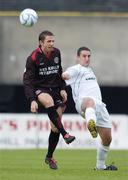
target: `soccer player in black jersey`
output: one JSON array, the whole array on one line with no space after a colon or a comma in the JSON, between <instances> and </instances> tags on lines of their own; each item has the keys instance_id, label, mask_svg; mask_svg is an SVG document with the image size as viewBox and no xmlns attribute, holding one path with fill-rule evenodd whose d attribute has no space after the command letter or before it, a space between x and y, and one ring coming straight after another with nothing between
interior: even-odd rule
<instances>
[{"instance_id":1,"label":"soccer player in black jersey","mask_svg":"<svg viewBox=\"0 0 128 180\"><path fill-rule=\"evenodd\" d=\"M48 151L45 160L46 163L50 165L48 166L53 169L57 169L57 165L55 160L53 158L53 153L58 143L60 134L62 135L66 143L68 144L74 141L75 137L68 134L64 128L62 123L61 120L62 114L64 111L66 106L65 104L67 100L67 94L65 90L65 82L61 77L62 71L60 50L54 47L54 36L52 32L48 31L44 31L40 33L39 38L39 47L31 53L31 55L27 58L26 67L23 77L23 82L27 99L30 101L31 107L31 112L36 113L38 110L38 103L39 101L42 105L42 106L46 108L48 116L50 120L51 127L51 131L49 136L49 140Z\"/></svg>"}]
</instances>

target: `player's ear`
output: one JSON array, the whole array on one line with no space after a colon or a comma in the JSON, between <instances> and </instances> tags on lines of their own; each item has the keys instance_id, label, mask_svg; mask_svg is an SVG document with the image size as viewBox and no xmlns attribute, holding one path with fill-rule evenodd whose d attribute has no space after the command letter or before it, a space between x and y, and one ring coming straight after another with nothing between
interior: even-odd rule
<instances>
[{"instance_id":1,"label":"player's ear","mask_svg":"<svg viewBox=\"0 0 128 180\"><path fill-rule=\"evenodd\" d=\"M43 43L43 41L41 40L39 40L39 45L42 45Z\"/></svg>"},{"instance_id":2,"label":"player's ear","mask_svg":"<svg viewBox=\"0 0 128 180\"><path fill-rule=\"evenodd\" d=\"M41 42L43 41L39 40L39 44L43 43Z\"/></svg>"}]
</instances>

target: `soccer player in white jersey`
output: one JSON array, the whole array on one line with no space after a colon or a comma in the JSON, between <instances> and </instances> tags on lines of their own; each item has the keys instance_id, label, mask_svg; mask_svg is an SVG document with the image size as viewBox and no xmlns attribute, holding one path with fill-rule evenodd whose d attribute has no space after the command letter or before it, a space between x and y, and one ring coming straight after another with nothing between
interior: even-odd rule
<instances>
[{"instance_id":1,"label":"soccer player in white jersey","mask_svg":"<svg viewBox=\"0 0 128 180\"><path fill-rule=\"evenodd\" d=\"M99 133L100 139L101 137L101 142L97 149L97 156L96 169L99 170L117 170L117 167L112 165L106 165L105 162L109 149L112 138L111 133L111 121L110 121L108 112L106 108L106 105L102 102L102 98L100 88L97 81L96 77L92 69L89 65L90 65L90 61L91 51L89 48L85 47L80 47L77 51L77 56L78 64L75 65L70 67L62 74L62 78L66 81L67 85L70 85L72 89L72 93L76 108L76 109L81 116L85 118L87 122L87 126L93 138L96 138Z\"/></svg>"}]
</instances>

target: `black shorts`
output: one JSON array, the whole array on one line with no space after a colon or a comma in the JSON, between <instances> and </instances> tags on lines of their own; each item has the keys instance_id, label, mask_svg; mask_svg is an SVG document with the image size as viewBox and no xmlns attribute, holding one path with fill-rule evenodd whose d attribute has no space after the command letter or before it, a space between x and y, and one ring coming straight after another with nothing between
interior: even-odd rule
<instances>
[{"instance_id":1,"label":"black shorts","mask_svg":"<svg viewBox=\"0 0 128 180\"><path fill-rule=\"evenodd\" d=\"M41 93L47 93L53 98L54 104L56 108L60 106L63 107L67 104L65 102L64 104L61 96L60 93L60 88L36 88L35 93L37 98Z\"/></svg>"}]
</instances>

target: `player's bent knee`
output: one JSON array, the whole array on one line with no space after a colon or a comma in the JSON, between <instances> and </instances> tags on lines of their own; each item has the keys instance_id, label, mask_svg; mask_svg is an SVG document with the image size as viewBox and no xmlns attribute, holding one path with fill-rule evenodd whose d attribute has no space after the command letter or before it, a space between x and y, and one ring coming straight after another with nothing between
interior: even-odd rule
<instances>
[{"instance_id":1,"label":"player's bent knee","mask_svg":"<svg viewBox=\"0 0 128 180\"><path fill-rule=\"evenodd\" d=\"M95 107L95 103L93 99L89 98L84 98L81 106L84 111L85 109L86 108L91 107Z\"/></svg>"},{"instance_id":2,"label":"player's bent knee","mask_svg":"<svg viewBox=\"0 0 128 180\"><path fill-rule=\"evenodd\" d=\"M49 94L45 93L41 93L38 97L39 102L46 108L49 107L54 106L54 102L53 99Z\"/></svg>"}]
</instances>

